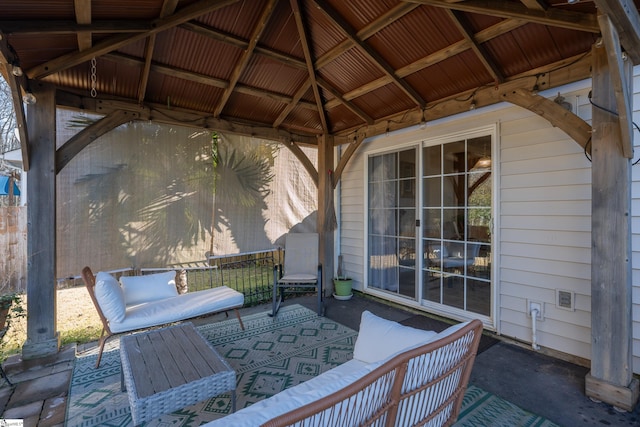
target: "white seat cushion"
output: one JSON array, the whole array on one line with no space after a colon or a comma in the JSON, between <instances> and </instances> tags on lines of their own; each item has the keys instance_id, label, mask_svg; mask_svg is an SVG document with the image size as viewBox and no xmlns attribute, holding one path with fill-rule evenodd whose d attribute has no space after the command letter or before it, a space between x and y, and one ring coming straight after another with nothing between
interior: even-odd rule
<instances>
[{"instance_id":1,"label":"white seat cushion","mask_svg":"<svg viewBox=\"0 0 640 427\"><path fill-rule=\"evenodd\" d=\"M123 332L170 323L228 309L242 306L244 299L244 294L225 286L179 295L134 306L127 306L125 320L110 323L110 328L113 333Z\"/></svg>"}]
</instances>

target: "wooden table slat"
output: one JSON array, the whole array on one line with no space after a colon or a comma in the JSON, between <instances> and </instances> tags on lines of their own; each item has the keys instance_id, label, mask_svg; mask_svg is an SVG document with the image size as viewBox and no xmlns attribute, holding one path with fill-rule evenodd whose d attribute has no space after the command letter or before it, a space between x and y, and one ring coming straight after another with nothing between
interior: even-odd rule
<instances>
[{"instance_id":1,"label":"wooden table slat","mask_svg":"<svg viewBox=\"0 0 640 427\"><path fill-rule=\"evenodd\" d=\"M217 373L225 370L229 370L229 368L220 357L211 357L212 350L205 340L195 329L185 330L185 339L189 340L192 346L195 351L191 354L191 361L199 372L210 372Z\"/></svg>"},{"instance_id":2,"label":"wooden table slat","mask_svg":"<svg viewBox=\"0 0 640 427\"><path fill-rule=\"evenodd\" d=\"M180 358L178 353L184 354L184 346L179 342L175 342L174 334L171 333L171 330L164 330L155 336L152 341L154 351L159 360L162 370L166 376L169 384L169 388L178 386L200 378L194 370L190 368L188 360L185 362L185 357Z\"/></svg>"}]
</instances>

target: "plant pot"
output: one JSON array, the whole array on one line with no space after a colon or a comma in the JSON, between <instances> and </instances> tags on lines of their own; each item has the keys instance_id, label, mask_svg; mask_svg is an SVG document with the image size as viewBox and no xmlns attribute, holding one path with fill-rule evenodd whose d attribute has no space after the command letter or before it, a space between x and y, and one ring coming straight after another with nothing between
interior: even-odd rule
<instances>
[{"instance_id":1,"label":"plant pot","mask_svg":"<svg viewBox=\"0 0 640 427\"><path fill-rule=\"evenodd\" d=\"M339 297L346 297L350 298L352 295L352 279L333 279L334 284L335 292L334 296Z\"/></svg>"}]
</instances>

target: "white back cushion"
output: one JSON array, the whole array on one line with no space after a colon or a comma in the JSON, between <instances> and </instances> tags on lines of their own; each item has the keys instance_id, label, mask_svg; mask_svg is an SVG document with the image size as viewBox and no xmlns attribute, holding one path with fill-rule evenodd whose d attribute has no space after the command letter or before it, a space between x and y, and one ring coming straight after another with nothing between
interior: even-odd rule
<instances>
[{"instance_id":1,"label":"white back cushion","mask_svg":"<svg viewBox=\"0 0 640 427\"><path fill-rule=\"evenodd\" d=\"M387 359L388 357L406 349L414 347L421 344L427 343L437 335L434 331L426 331L402 325L396 322L387 320L379 317L373 314L368 311L364 311L361 316L361 322L358 337L355 344L353 357L367 363L372 363Z\"/></svg>"},{"instance_id":2,"label":"white back cushion","mask_svg":"<svg viewBox=\"0 0 640 427\"><path fill-rule=\"evenodd\" d=\"M121 276L120 282L124 291L124 299L127 306L136 305L147 302L173 297L178 295L175 283L175 271L164 272L139 276Z\"/></svg>"},{"instance_id":3,"label":"white back cushion","mask_svg":"<svg viewBox=\"0 0 640 427\"><path fill-rule=\"evenodd\" d=\"M109 322L121 322L124 320L126 311L124 294L119 282L110 274L105 272L98 272L96 276L96 282L94 292L101 310Z\"/></svg>"}]
</instances>

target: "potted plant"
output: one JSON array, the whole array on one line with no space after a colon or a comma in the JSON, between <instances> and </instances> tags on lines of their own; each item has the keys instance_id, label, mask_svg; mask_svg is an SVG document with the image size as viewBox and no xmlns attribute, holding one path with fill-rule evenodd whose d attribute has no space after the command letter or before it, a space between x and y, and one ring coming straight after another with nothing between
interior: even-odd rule
<instances>
[{"instance_id":1,"label":"potted plant","mask_svg":"<svg viewBox=\"0 0 640 427\"><path fill-rule=\"evenodd\" d=\"M337 275L333 280L335 292L334 293L334 298L341 300L349 300L352 296L352 279L346 276L346 273L344 269L344 263L342 255L338 255L338 260Z\"/></svg>"}]
</instances>

